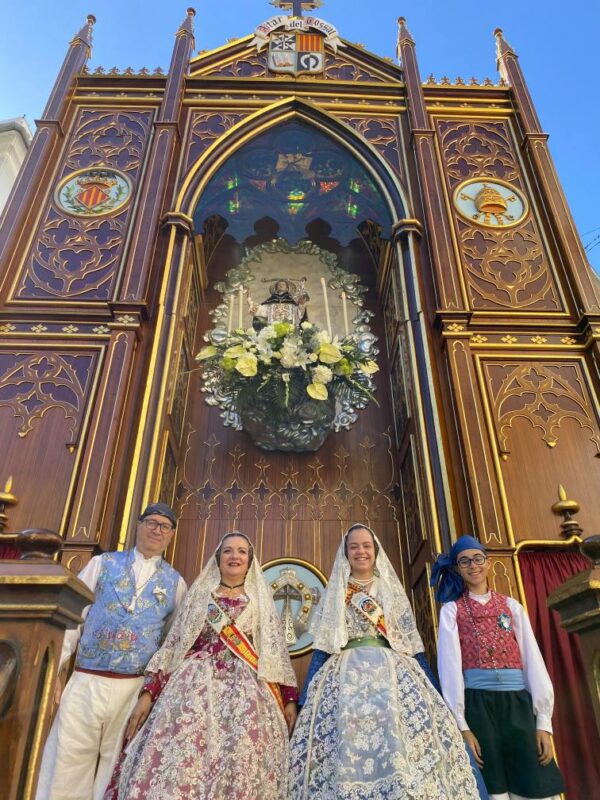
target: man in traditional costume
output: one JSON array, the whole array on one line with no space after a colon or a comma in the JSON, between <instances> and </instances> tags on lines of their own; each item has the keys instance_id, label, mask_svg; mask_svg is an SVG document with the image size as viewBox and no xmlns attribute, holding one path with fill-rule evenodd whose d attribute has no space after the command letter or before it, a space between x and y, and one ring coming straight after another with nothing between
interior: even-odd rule
<instances>
[{"instance_id":1,"label":"man in traditional costume","mask_svg":"<svg viewBox=\"0 0 600 800\"><path fill-rule=\"evenodd\" d=\"M296 720L296 680L272 596L249 539L238 531L226 534L191 588L161 648L148 664L142 694L132 714L126 735L129 743L106 794L106 800L138 798L152 800L286 800L289 759L288 736Z\"/></svg>"},{"instance_id":2,"label":"man in traditional costume","mask_svg":"<svg viewBox=\"0 0 600 800\"><path fill-rule=\"evenodd\" d=\"M166 622L184 598L187 588L183 578L162 557L175 532L176 516L168 505L157 503L148 506L139 517L135 548L127 551L106 553L93 557L78 576L96 595L95 602L83 611L84 624L77 629L66 632L60 662L56 699L60 704L44 750L36 800L98 800L103 797L121 748L126 724L142 685L144 669L162 641ZM74 671L60 698L60 674L77 648Z\"/></svg>"},{"instance_id":3,"label":"man in traditional costume","mask_svg":"<svg viewBox=\"0 0 600 800\"><path fill-rule=\"evenodd\" d=\"M479 800L480 796L464 742L451 714L429 678L422 644L406 594L390 562L373 532L361 523L350 527L339 547L328 586L311 625L314 638L315 653L307 681L308 686L291 743L290 800L431 800Z\"/></svg>"},{"instance_id":4,"label":"man in traditional costume","mask_svg":"<svg viewBox=\"0 0 600 800\"><path fill-rule=\"evenodd\" d=\"M487 583L490 562L483 545L472 536L461 536L448 553L439 557L432 571L432 586L437 584L436 597L443 604L439 618L438 667L444 696L481 768L491 800L522 800L526 798L556 800L565 787L553 757L552 736L553 688L524 607L514 599L490 590Z\"/></svg>"}]
</instances>

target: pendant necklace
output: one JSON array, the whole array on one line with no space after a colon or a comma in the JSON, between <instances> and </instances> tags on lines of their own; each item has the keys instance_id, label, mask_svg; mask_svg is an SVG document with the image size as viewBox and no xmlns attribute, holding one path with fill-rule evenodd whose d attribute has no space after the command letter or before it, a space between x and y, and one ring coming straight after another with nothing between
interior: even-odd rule
<instances>
[{"instance_id":1,"label":"pendant necklace","mask_svg":"<svg viewBox=\"0 0 600 800\"><path fill-rule=\"evenodd\" d=\"M130 570L133 577L134 591L132 599L128 606L126 606L126 610L130 613L134 613L137 603L138 598L142 591L149 582L154 576L158 568L155 569L147 579L141 586L137 587L136 582L135 574L133 572L133 566L134 560L132 557L130 560Z\"/></svg>"},{"instance_id":2,"label":"pendant necklace","mask_svg":"<svg viewBox=\"0 0 600 800\"><path fill-rule=\"evenodd\" d=\"M504 618L508 615L502 614L498 616L492 640L488 642L485 641L478 628L471 605L472 602L465 592L462 598L466 609L469 616L478 646L479 660L479 665L481 669L481 653L483 649L491 659L492 663L492 669L496 669L495 653L501 631L504 630L511 630L504 624ZM492 611L497 610L497 604L494 591L489 602L493 604Z\"/></svg>"},{"instance_id":3,"label":"pendant necklace","mask_svg":"<svg viewBox=\"0 0 600 800\"><path fill-rule=\"evenodd\" d=\"M218 586L222 587L230 592L245 585L245 581L239 584L233 585L229 585L221 581L220 581Z\"/></svg>"}]
</instances>

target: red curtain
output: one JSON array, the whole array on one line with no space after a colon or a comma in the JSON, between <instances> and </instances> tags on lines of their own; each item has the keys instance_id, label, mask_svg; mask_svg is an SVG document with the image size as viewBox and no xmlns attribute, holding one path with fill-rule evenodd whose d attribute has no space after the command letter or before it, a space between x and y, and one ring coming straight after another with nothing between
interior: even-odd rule
<instances>
[{"instance_id":1,"label":"red curtain","mask_svg":"<svg viewBox=\"0 0 600 800\"><path fill-rule=\"evenodd\" d=\"M558 613L547 608L548 594L574 575L590 568L590 563L584 556L576 552L529 551L520 553L519 557L530 619L554 686L555 696L554 729L557 758L566 783L568 800L597 800L600 783L600 738L591 704L578 637L567 633L560 625Z\"/></svg>"},{"instance_id":2,"label":"red curtain","mask_svg":"<svg viewBox=\"0 0 600 800\"><path fill-rule=\"evenodd\" d=\"M21 555L21 551L12 544L0 544L0 560L5 559L13 560L16 559L20 559Z\"/></svg>"}]
</instances>

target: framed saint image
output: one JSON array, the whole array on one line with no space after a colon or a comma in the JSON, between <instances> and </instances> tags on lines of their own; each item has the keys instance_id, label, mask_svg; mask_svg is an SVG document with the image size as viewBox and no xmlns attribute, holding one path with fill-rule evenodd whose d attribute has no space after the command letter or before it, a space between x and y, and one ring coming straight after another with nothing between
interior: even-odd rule
<instances>
[{"instance_id":1,"label":"framed saint image","mask_svg":"<svg viewBox=\"0 0 600 800\"><path fill-rule=\"evenodd\" d=\"M263 564L263 572L271 588L276 607L282 621L286 642L290 656L294 658L307 654L312 648L312 636L308 631L308 627L327 584L326 576L314 565L301 559L289 558L279 558Z\"/></svg>"}]
</instances>

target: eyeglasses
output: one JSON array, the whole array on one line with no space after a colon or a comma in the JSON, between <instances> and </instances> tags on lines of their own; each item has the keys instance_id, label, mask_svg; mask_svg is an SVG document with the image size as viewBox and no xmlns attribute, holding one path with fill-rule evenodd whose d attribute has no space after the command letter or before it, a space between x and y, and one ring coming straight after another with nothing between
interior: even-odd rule
<instances>
[{"instance_id":1,"label":"eyeglasses","mask_svg":"<svg viewBox=\"0 0 600 800\"><path fill-rule=\"evenodd\" d=\"M472 557L464 557L457 559L457 565L462 568L468 568L472 563L477 566L481 566L486 562L487 557L484 553L479 553Z\"/></svg>"},{"instance_id":2,"label":"eyeglasses","mask_svg":"<svg viewBox=\"0 0 600 800\"><path fill-rule=\"evenodd\" d=\"M175 527L170 524L166 523L161 523L156 520L150 519L144 519L143 521L146 526L150 531L154 531L159 530L163 534L167 534L173 531Z\"/></svg>"}]
</instances>

